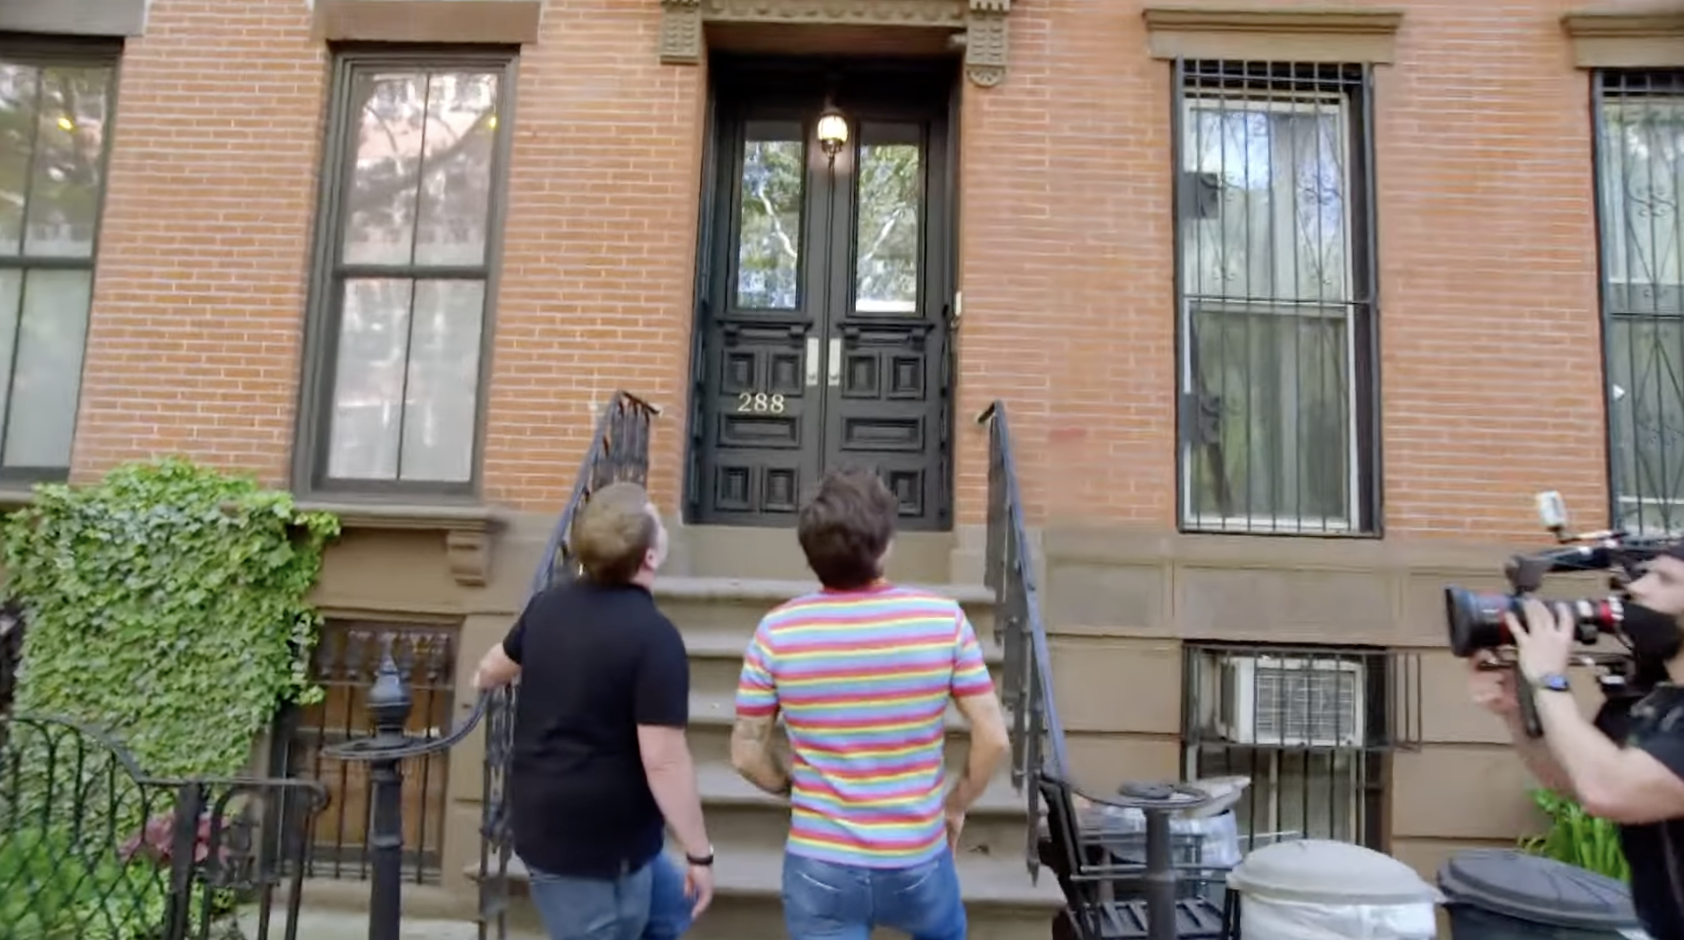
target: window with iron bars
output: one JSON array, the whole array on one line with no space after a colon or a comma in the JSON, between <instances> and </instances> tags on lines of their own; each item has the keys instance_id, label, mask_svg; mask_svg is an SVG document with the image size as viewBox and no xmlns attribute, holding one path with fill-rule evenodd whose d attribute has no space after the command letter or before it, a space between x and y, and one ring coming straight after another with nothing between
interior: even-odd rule
<instances>
[{"instance_id":1,"label":"window with iron bars","mask_svg":"<svg viewBox=\"0 0 1684 940\"><path fill-rule=\"evenodd\" d=\"M1610 445L1610 470L1613 519L1630 530L1653 534L1684 533L1684 214L1680 210L1680 195L1684 190L1684 72L1605 71L1594 78L1595 143Z\"/></svg>"},{"instance_id":2,"label":"window with iron bars","mask_svg":"<svg viewBox=\"0 0 1684 940\"><path fill-rule=\"evenodd\" d=\"M1405 743L1412 710L1400 705L1419 676L1410 670L1411 658L1374 648L1256 645L1198 642L1184 646L1183 715L1184 774L1190 779L1243 776L1251 782L1235 807L1243 850L1297 838L1333 839L1385 849L1386 752Z\"/></svg>"},{"instance_id":3,"label":"window with iron bars","mask_svg":"<svg viewBox=\"0 0 1684 940\"><path fill-rule=\"evenodd\" d=\"M1375 287L1370 72L1361 66L1180 61L1175 65L1176 257L1179 318L1181 518L1185 530L1371 535L1377 528L1374 348Z\"/></svg>"}]
</instances>

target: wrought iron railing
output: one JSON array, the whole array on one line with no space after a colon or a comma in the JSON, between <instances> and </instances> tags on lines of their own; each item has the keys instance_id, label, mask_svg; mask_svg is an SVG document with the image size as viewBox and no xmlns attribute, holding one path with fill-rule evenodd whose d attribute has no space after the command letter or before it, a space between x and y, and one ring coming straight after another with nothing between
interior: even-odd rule
<instances>
[{"instance_id":1,"label":"wrought iron railing","mask_svg":"<svg viewBox=\"0 0 1684 940\"><path fill-rule=\"evenodd\" d=\"M595 490L612 483L626 481L647 485L651 426L661 409L634 395L622 391L616 393L605 408L596 428L588 451L579 471L573 490L552 533L532 582L532 593L536 594L555 581L558 574L575 575L578 570L566 543L574 516Z\"/></svg>"},{"instance_id":2,"label":"wrought iron railing","mask_svg":"<svg viewBox=\"0 0 1684 940\"><path fill-rule=\"evenodd\" d=\"M9 940L48 940L61 937L94 940L214 940L234 936L295 940L311 822L327 800L326 789L314 781L293 779L223 778L163 779L149 776L121 744L96 729L61 719L20 714L0 717L0 935Z\"/></svg>"},{"instance_id":3,"label":"wrought iron railing","mask_svg":"<svg viewBox=\"0 0 1684 940\"><path fill-rule=\"evenodd\" d=\"M364 763L340 761L329 755L334 747L366 734L370 725L367 695L388 650L410 687L415 706L407 720L406 733L422 739L438 738L451 724L456 691L458 629L453 626L339 621L325 623L313 657L313 680L325 690L324 700L306 707L288 707L277 720L271 768L277 776L314 778L327 786L331 803L315 825L307 877L340 880L366 880L372 875L368 827L373 785ZM447 806L448 752L438 751L414 760L405 769L404 805L405 841L404 880L419 884L438 884L442 878L442 843Z\"/></svg>"},{"instance_id":4,"label":"wrought iron railing","mask_svg":"<svg viewBox=\"0 0 1684 940\"><path fill-rule=\"evenodd\" d=\"M0 604L0 715L8 714L16 692L18 672L21 665L25 622L22 607L14 603Z\"/></svg>"},{"instance_id":5,"label":"wrought iron railing","mask_svg":"<svg viewBox=\"0 0 1684 940\"><path fill-rule=\"evenodd\" d=\"M1385 758L1394 751L1414 748L1421 739L1421 670L1418 653L1367 647L1190 641L1184 644L1182 741L1185 750L1183 771L1188 780L1241 775L1251 782L1234 807L1244 852L1277 841L1314 838L1351 842L1384 851L1389 772Z\"/></svg>"},{"instance_id":6,"label":"wrought iron railing","mask_svg":"<svg viewBox=\"0 0 1684 940\"><path fill-rule=\"evenodd\" d=\"M985 583L995 591L995 636L1003 651L1004 661L1000 693L1009 721L1012 784L1026 795L1030 821L1026 859L1031 874L1038 872L1040 834L1035 824L1041 817L1041 789L1035 781L1043 771L1061 780L1068 779L1069 770L1064 733L1056 706L1047 633L1041 615L1041 603L1005 405L995 400L977 419L990 429Z\"/></svg>"}]
</instances>

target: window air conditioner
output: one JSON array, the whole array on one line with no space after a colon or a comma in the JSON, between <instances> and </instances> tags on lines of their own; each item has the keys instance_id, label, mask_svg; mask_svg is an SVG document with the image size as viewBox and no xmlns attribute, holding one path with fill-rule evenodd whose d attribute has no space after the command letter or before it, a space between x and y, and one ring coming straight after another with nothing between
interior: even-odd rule
<instances>
[{"instance_id":1,"label":"window air conditioner","mask_svg":"<svg viewBox=\"0 0 1684 940\"><path fill-rule=\"evenodd\" d=\"M1228 657L1221 662L1221 700L1214 730L1231 743L1284 747L1361 747L1364 743L1364 670L1360 662L1264 656Z\"/></svg>"}]
</instances>

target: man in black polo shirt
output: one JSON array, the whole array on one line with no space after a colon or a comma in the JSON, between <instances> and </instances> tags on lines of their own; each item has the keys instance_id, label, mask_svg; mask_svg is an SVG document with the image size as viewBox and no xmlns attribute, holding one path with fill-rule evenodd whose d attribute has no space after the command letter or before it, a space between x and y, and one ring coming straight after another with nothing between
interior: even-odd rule
<instances>
[{"instance_id":1,"label":"man in black polo shirt","mask_svg":"<svg viewBox=\"0 0 1684 940\"><path fill-rule=\"evenodd\" d=\"M667 550L667 534L642 487L619 482L594 493L579 511L568 543L586 571L583 579L551 588L532 599L505 639L486 654L475 680L482 690L522 678L514 726L514 752L509 786L515 851L531 872L531 894L552 940L633 940L674 934L688 923L672 924L672 899L656 893L677 882L663 856L663 822L671 828L688 858L683 884L691 917L705 909L712 897L712 851L703 822L693 763L685 737L689 688L688 658L679 632L656 608L649 588Z\"/></svg>"},{"instance_id":2,"label":"man in black polo shirt","mask_svg":"<svg viewBox=\"0 0 1684 940\"><path fill-rule=\"evenodd\" d=\"M1521 757L1543 785L1576 798L1589 814L1616 822L1632 875L1632 900L1647 933L1658 940L1684 937L1684 629L1684 547L1676 546L1651 562L1645 574L1631 584L1621 629L1641 670L1660 680L1653 691L1630 708L1629 715L1614 714L1625 706L1610 702L1592 722L1579 711L1566 677L1574 642L1573 618L1565 609L1552 611L1537 599L1525 602L1525 625L1510 615L1508 627L1515 637L1521 671L1532 688L1544 736L1540 741L1525 736L1508 670L1474 672L1473 689L1475 700L1506 719Z\"/></svg>"}]
</instances>

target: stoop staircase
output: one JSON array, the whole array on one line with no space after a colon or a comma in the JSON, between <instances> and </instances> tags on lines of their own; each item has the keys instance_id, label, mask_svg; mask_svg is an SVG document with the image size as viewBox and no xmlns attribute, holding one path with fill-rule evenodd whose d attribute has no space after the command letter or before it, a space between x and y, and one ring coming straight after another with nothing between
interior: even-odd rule
<instances>
[{"instance_id":1,"label":"stoop staircase","mask_svg":"<svg viewBox=\"0 0 1684 940\"><path fill-rule=\"evenodd\" d=\"M712 906L687 936L702 940L777 940L785 936L780 899L782 853L788 824L788 804L760 792L737 776L729 761L729 742L741 658L761 617L774 606L818 587L805 565L793 529L673 525L668 567L655 586L656 601L684 635L691 662L690 745L695 758L708 829L716 850L716 895ZM973 940L1044 940L1063 901L1053 878L1033 882L1026 859L1033 803L1013 784L1010 759L968 817L957 860ZM1004 656L995 639L995 590L982 584L953 584L955 537L950 533L901 533L889 562L889 577L898 583L925 586L960 601L972 621L1009 708L1013 698L1000 681ZM612 403L581 475L579 490L561 520L551 554L566 555L560 539L582 494L612 479L644 479L649 421L616 430L614 418L649 407L623 393ZM513 936L541 936L525 890L526 872L516 857L507 866L508 929ZM956 710L950 709L947 765L956 774L967 756L967 728ZM1016 745L1021 729L1040 726L1009 715Z\"/></svg>"}]
</instances>

